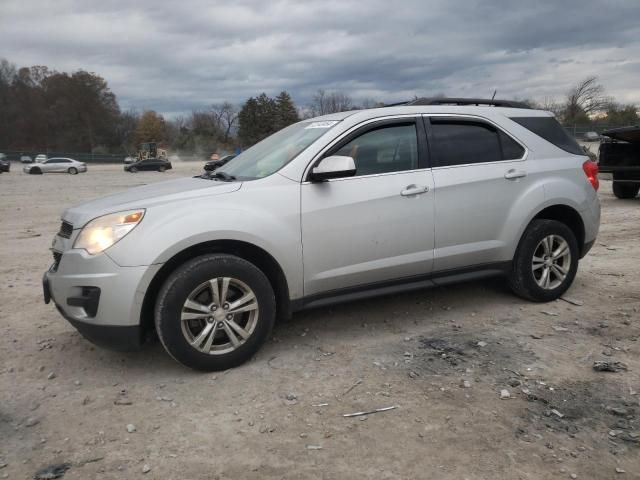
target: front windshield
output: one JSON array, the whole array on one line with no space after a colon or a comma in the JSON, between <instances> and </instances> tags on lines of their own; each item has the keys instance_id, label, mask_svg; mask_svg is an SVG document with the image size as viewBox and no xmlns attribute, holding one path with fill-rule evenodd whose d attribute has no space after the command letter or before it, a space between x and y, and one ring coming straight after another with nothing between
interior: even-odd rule
<instances>
[{"instance_id":1,"label":"front windshield","mask_svg":"<svg viewBox=\"0 0 640 480\"><path fill-rule=\"evenodd\" d=\"M277 171L292 160L338 122L334 121L319 121L317 122L300 122L287 127L259 142L230 161L218 170L242 180L256 179L265 177Z\"/></svg>"}]
</instances>

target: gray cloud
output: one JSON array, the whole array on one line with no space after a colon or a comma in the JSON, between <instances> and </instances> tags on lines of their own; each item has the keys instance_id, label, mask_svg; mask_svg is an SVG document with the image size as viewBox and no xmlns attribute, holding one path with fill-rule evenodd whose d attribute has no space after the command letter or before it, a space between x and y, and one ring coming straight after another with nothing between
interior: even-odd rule
<instances>
[{"instance_id":1,"label":"gray cloud","mask_svg":"<svg viewBox=\"0 0 640 480\"><path fill-rule=\"evenodd\" d=\"M240 102L263 91L273 94L286 88L300 105L308 102L318 88L342 90L357 99L368 97L388 102L442 92L455 96L488 96L497 88L500 97L560 98L571 85L587 75L598 75L609 93L622 101L640 103L640 93L635 84L640 75L640 3L634 0L601 2L579 0L524 2L497 0L453 2L449 0L287 1L237 1L183 0L179 2L106 0L100 1L64 0L4 0L0 5L0 55L22 66L41 64L60 70L88 69L105 77L124 108L153 109L172 115L226 100Z\"/></svg>"}]
</instances>

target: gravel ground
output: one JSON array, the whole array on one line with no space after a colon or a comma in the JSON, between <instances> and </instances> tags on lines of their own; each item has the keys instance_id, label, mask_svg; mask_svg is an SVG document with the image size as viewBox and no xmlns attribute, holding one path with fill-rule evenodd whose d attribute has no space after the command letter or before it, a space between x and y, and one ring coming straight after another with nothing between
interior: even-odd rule
<instances>
[{"instance_id":1,"label":"gravel ground","mask_svg":"<svg viewBox=\"0 0 640 480\"><path fill-rule=\"evenodd\" d=\"M114 353L90 345L42 299L40 280L52 257L48 250L63 208L90 198L134 186L198 172L198 164L178 164L171 172L127 174L118 166L90 166L88 174L29 176L16 169L0 179L0 478L27 479L46 466L66 463L65 479L111 478L205 479L406 478L473 479L640 478L640 240L640 199L623 201L613 198L610 182L602 181L603 222L597 244L581 264L577 278L564 301L536 305L514 297L500 279L427 290L306 312L276 326L272 338L252 361L238 369L216 374L195 373L174 363L156 342L133 354ZM593 363L600 360L625 363L627 372L594 372ZM392 406L396 409L350 418L344 414Z\"/></svg>"}]
</instances>

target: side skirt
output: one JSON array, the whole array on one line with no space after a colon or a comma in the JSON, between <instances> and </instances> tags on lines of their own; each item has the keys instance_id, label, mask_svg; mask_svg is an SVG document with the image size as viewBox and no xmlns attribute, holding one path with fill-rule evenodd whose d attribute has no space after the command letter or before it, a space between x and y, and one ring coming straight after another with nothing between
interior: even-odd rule
<instances>
[{"instance_id":1,"label":"side skirt","mask_svg":"<svg viewBox=\"0 0 640 480\"><path fill-rule=\"evenodd\" d=\"M472 267L435 272L430 274L403 278L384 282L380 282L333 290L290 301L292 312L322 307L380 296L395 294L447 285L497 276L504 276L511 270L512 262L508 261L499 263L485 264Z\"/></svg>"}]
</instances>

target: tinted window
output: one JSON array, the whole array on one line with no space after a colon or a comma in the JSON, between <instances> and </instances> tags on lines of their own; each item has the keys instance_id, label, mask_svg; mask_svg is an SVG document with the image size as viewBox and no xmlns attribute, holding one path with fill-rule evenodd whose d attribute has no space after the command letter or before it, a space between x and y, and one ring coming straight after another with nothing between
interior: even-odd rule
<instances>
[{"instance_id":1,"label":"tinted window","mask_svg":"<svg viewBox=\"0 0 640 480\"><path fill-rule=\"evenodd\" d=\"M371 130L348 142L332 154L337 155L351 156L354 160L356 165L356 176L409 170L418 168L418 145L415 124L411 123L406 125L392 125Z\"/></svg>"},{"instance_id":2,"label":"tinted window","mask_svg":"<svg viewBox=\"0 0 640 480\"><path fill-rule=\"evenodd\" d=\"M523 147L505 133L501 131L498 132L502 151L502 156L503 160L516 160L522 158L524 155L525 151Z\"/></svg>"},{"instance_id":3,"label":"tinted window","mask_svg":"<svg viewBox=\"0 0 640 480\"><path fill-rule=\"evenodd\" d=\"M584 152L577 143L565 130L557 121L554 117L511 117L512 120L561 149L573 154L580 155L584 155Z\"/></svg>"},{"instance_id":4,"label":"tinted window","mask_svg":"<svg viewBox=\"0 0 640 480\"><path fill-rule=\"evenodd\" d=\"M433 139L432 150L436 161L439 166L458 165L498 161L502 160L499 141L496 130L487 124L452 120L439 120L431 118Z\"/></svg>"},{"instance_id":5,"label":"tinted window","mask_svg":"<svg viewBox=\"0 0 640 480\"><path fill-rule=\"evenodd\" d=\"M437 118L431 118L432 143L431 147L437 164L441 166L460 165L508 160L517 160L524 156L525 151L523 147L506 134L487 123L453 119Z\"/></svg>"}]
</instances>

